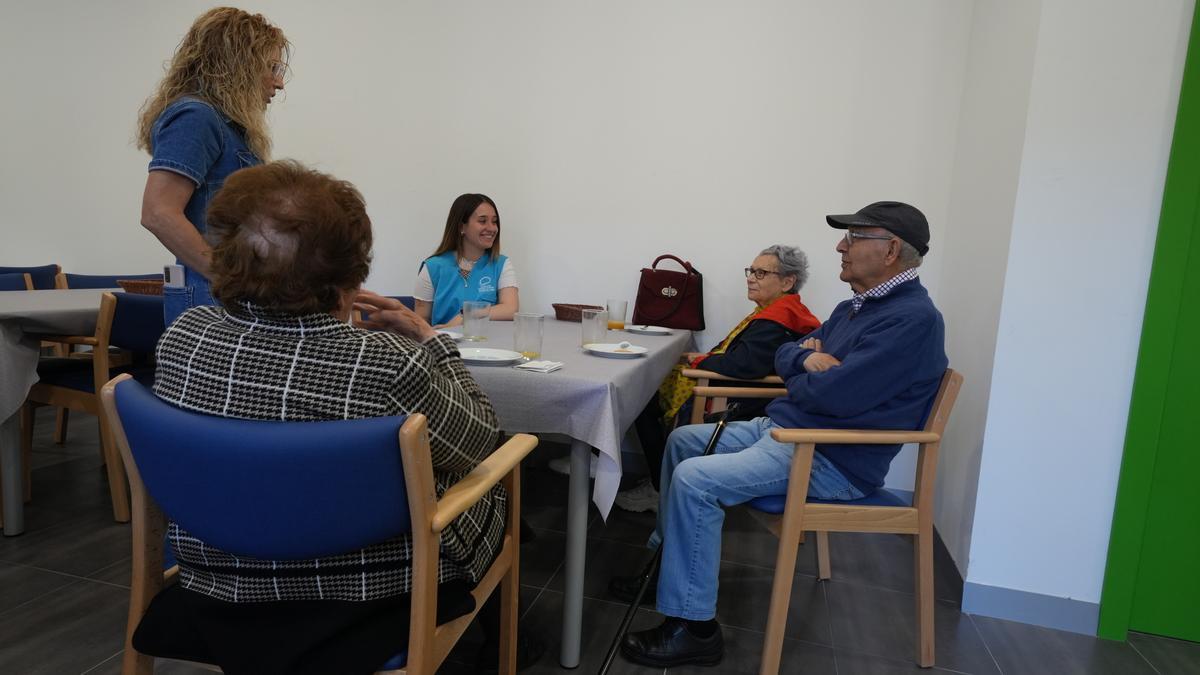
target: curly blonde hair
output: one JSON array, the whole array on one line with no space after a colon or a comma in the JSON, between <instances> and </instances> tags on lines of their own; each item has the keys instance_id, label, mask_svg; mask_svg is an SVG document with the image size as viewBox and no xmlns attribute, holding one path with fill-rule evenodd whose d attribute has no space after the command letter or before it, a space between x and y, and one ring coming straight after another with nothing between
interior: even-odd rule
<instances>
[{"instance_id":1,"label":"curly blonde hair","mask_svg":"<svg viewBox=\"0 0 1200 675\"><path fill-rule=\"evenodd\" d=\"M264 16L229 7L219 7L208 11L197 18L177 48L164 76L153 95L146 100L139 111L137 138L137 148L153 153L151 134L154 123L166 107L182 96L195 96L212 104L244 129L249 147L263 162L269 159L271 143L266 124L266 104L263 100L263 78L272 68L281 49L286 63L291 52L291 45L281 30L270 23Z\"/></svg>"}]
</instances>

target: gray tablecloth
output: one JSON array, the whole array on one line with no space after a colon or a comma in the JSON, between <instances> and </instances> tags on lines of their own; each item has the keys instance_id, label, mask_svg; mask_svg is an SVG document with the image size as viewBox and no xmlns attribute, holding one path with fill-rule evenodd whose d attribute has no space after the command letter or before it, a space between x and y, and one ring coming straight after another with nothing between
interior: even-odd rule
<instances>
[{"instance_id":1,"label":"gray tablecloth","mask_svg":"<svg viewBox=\"0 0 1200 675\"><path fill-rule=\"evenodd\" d=\"M0 292L0 421L17 412L30 388L37 380L36 370L40 343L29 334L90 335L94 333L101 296L106 290L81 289L77 290L48 290Z\"/></svg>"},{"instance_id":2,"label":"gray tablecloth","mask_svg":"<svg viewBox=\"0 0 1200 675\"><path fill-rule=\"evenodd\" d=\"M580 348L581 324L547 318L541 359L564 362L564 368L548 374L522 371L509 367L468 365L476 380L488 394L505 432L556 433L586 442L601 452L592 498L605 519L615 499L621 476L620 444L624 434L681 355L692 345L691 332L677 329L667 336L636 335L622 331L608 331L609 342L627 341L650 350L645 356L633 359L602 358L585 352ZM513 322L490 322L488 326L488 341L475 343L461 342L461 348L476 346L511 350L513 346Z\"/></svg>"}]
</instances>

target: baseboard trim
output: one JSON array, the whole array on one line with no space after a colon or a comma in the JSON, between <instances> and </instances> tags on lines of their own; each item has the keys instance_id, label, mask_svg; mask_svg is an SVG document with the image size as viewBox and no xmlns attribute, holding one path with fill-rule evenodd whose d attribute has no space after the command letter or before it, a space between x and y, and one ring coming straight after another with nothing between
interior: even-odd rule
<instances>
[{"instance_id":1,"label":"baseboard trim","mask_svg":"<svg viewBox=\"0 0 1200 675\"><path fill-rule=\"evenodd\" d=\"M968 582L964 584L962 608L964 613L1015 621L1093 636L1097 635L1099 615L1099 604L1011 589Z\"/></svg>"}]
</instances>

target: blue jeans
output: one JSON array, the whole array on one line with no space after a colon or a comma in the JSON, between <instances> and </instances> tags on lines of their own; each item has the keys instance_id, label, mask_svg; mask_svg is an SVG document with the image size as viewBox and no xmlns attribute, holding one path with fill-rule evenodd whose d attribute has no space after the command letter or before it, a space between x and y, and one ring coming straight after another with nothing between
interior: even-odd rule
<instances>
[{"instance_id":1,"label":"blue jeans","mask_svg":"<svg viewBox=\"0 0 1200 675\"><path fill-rule=\"evenodd\" d=\"M164 287L164 326L168 327L183 313L192 307L217 304L212 297L208 279L190 269L185 269L185 287Z\"/></svg>"},{"instance_id":2,"label":"blue jeans","mask_svg":"<svg viewBox=\"0 0 1200 675\"><path fill-rule=\"evenodd\" d=\"M701 456L715 428L714 424L682 426L673 431L668 439L662 470L659 516L649 543L652 547L663 541L663 553L657 589L657 609L661 614L692 620L706 620L715 618L724 507L746 502L757 497L786 493L794 445L775 442L770 436L770 430L778 426L767 417L760 417L753 420L728 424L713 454L706 457ZM808 491L810 497L834 500L853 500L865 497L822 454L816 453L813 460Z\"/></svg>"}]
</instances>

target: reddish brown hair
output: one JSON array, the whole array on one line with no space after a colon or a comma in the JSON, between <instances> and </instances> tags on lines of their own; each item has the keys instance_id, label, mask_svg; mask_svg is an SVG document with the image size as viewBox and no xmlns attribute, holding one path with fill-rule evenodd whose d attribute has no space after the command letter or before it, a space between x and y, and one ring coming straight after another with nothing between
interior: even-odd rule
<instances>
[{"instance_id":1,"label":"reddish brown hair","mask_svg":"<svg viewBox=\"0 0 1200 675\"><path fill-rule=\"evenodd\" d=\"M342 292L359 287L369 274L373 236L363 197L352 184L307 168L298 162L285 160L243 169L232 174L210 203L207 215L208 236L214 243L211 273L213 296L228 307L245 300L279 313L302 314L334 311L338 306Z\"/></svg>"}]
</instances>

